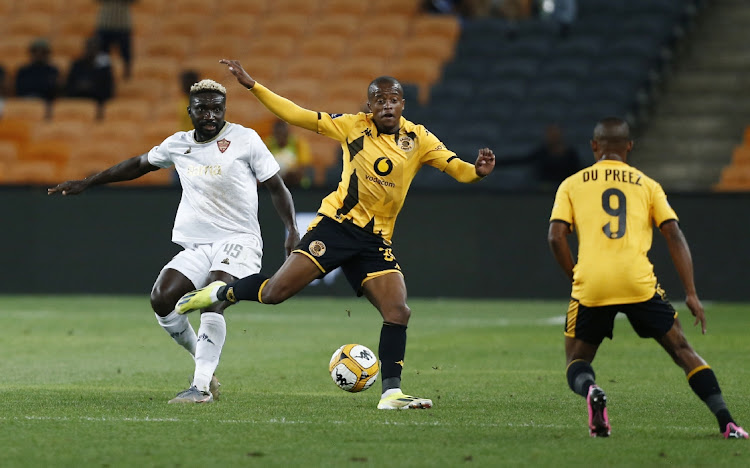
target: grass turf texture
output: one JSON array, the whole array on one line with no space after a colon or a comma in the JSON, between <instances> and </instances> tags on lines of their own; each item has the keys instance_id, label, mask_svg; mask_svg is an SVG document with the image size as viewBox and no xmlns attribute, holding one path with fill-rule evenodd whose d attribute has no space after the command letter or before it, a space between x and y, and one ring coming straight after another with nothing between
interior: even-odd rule
<instances>
[{"instance_id":1,"label":"grass turf texture","mask_svg":"<svg viewBox=\"0 0 750 468\"><path fill-rule=\"evenodd\" d=\"M376 411L381 382L361 394L348 394L335 387L326 369L332 352L343 343L357 342L377 350L381 320L365 299L294 299L274 307L243 302L227 311L228 335L218 374L223 384L221 401L208 405L166 405L166 401L188 386L193 370L192 359L157 326L146 297L2 297L4 352L0 405L0 466L190 467L195 466L736 466L750 466L750 442L723 439L710 412L690 390L682 373L653 340L639 340L625 319L616 321L614 341L605 340L595 363L599 383L608 394L613 434L609 439L590 439L587 430L585 400L569 391L564 374L562 323L566 302L411 300L412 315L403 380L405 392L434 399L433 410ZM716 371L730 409L739 423L750 427L750 372L747 333L750 323L747 305L708 304L708 335L702 337L685 307L678 307L689 340ZM197 331L198 315L190 317Z\"/></svg>"}]
</instances>

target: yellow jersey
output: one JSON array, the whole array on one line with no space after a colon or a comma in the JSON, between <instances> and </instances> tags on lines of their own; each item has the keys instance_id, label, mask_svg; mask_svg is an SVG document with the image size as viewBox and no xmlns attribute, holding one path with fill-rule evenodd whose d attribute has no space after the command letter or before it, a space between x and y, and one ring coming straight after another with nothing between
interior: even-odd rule
<instances>
[{"instance_id":1,"label":"yellow jersey","mask_svg":"<svg viewBox=\"0 0 750 468\"><path fill-rule=\"evenodd\" d=\"M401 117L399 134L379 134L371 114L331 114L320 112L318 116L318 133L340 141L343 151L343 162L342 179L336 190L323 199L319 212L339 222L347 221L384 238L389 243L391 239L397 215L402 208L411 182L422 165L427 164L447 173L461 181L460 173L475 173L474 166L460 159L422 125L415 124Z\"/></svg>"},{"instance_id":2,"label":"yellow jersey","mask_svg":"<svg viewBox=\"0 0 750 468\"><path fill-rule=\"evenodd\" d=\"M557 191L550 221L561 221L567 223L576 232L578 239L578 257L574 269L573 284L571 296L583 305L591 307L642 302L651 298L656 292L657 280L648 256L652 243L654 223L657 227L670 220L678 220L676 213L669 204L665 193L659 184L637 169L621 161L601 160L593 165L574 174L563 181Z\"/></svg>"}]
</instances>

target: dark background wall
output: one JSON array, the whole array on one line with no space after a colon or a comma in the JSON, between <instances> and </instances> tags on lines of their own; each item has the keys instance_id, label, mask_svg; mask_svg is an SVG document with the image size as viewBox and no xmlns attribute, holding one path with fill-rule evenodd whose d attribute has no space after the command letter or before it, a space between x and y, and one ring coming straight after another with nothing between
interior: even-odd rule
<instances>
[{"instance_id":1,"label":"dark background wall","mask_svg":"<svg viewBox=\"0 0 750 468\"><path fill-rule=\"evenodd\" d=\"M0 293L94 293L147 294L162 266L180 249L170 241L172 224L180 196L179 188L137 188L99 187L76 197L49 197L43 188L0 187L1 218L0 227ZM411 297L560 298L569 295L569 285L551 256L545 239L554 193L520 193L450 190L444 191L412 190L398 221L394 242L396 255L404 271ZM747 270L750 245L745 239L750 211L750 194L672 194L669 198L678 215L693 252L698 289L704 300L750 301ZM264 189L260 189L260 217L265 243L264 271L271 273L283 262L283 228ZM669 257L664 240L656 232L651 256L658 277L672 299L682 299L682 289ZM342 275L330 284L318 284L307 288L302 294L313 295L352 294ZM315 211L326 191L294 191L297 211Z\"/></svg>"}]
</instances>

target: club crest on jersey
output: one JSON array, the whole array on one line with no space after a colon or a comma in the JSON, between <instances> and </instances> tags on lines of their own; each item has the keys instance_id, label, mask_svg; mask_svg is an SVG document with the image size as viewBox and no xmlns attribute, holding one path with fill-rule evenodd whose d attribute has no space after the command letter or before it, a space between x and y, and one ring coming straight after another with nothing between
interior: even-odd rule
<instances>
[{"instance_id":1,"label":"club crest on jersey","mask_svg":"<svg viewBox=\"0 0 750 468\"><path fill-rule=\"evenodd\" d=\"M398 147L403 151L408 152L413 150L414 148L414 141L410 136L406 135L403 135L399 137L398 142Z\"/></svg>"},{"instance_id":2,"label":"club crest on jersey","mask_svg":"<svg viewBox=\"0 0 750 468\"><path fill-rule=\"evenodd\" d=\"M220 139L222 140L217 141L217 145L221 153L223 153L227 150L231 143L231 142L225 139Z\"/></svg>"},{"instance_id":3,"label":"club crest on jersey","mask_svg":"<svg viewBox=\"0 0 750 468\"><path fill-rule=\"evenodd\" d=\"M310 253L315 257L319 257L323 255L326 251L326 247L324 243L321 241L317 241L317 240L310 243L309 248Z\"/></svg>"}]
</instances>

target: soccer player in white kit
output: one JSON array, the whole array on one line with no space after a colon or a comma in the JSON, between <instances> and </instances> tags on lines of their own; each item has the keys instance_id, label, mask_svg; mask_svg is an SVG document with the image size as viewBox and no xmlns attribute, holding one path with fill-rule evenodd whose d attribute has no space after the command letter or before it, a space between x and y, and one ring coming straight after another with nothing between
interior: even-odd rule
<instances>
[{"instance_id":1,"label":"soccer player in white kit","mask_svg":"<svg viewBox=\"0 0 750 468\"><path fill-rule=\"evenodd\" d=\"M257 184L262 184L269 190L275 208L288 232L285 247L288 255L299 240L292 197L279 174L280 167L255 131L224 120L226 105L226 88L213 80L203 80L191 86L188 112L194 127L193 131L176 133L146 153L129 159L82 180L67 181L47 190L49 194L75 195L92 186L134 179L161 168L175 166L182 186L182 196L178 208L172 234L172 241L184 248L161 271L151 291L151 304L158 322L171 337L194 357L195 365L194 377L190 388L180 393L168 403L200 403L213 401L218 395L219 384L214 375L226 337L226 324L222 313L229 303L221 303L203 310L197 335L186 315L179 315L174 310L177 300L184 294L218 280L228 282L259 272L261 268L262 240L257 214L258 206Z\"/></svg>"}]
</instances>

